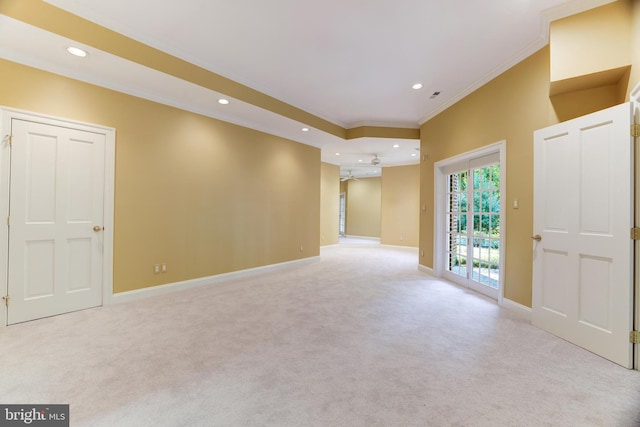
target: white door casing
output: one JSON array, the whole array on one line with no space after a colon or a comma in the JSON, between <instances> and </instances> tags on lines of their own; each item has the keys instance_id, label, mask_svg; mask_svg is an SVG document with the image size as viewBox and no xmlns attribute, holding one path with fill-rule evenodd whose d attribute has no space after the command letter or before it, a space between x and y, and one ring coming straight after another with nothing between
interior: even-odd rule
<instances>
[{"instance_id":1,"label":"white door casing","mask_svg":"<svg viewBox=\"0 0 640 427\"><path fill-rule=\"evenodd\" d=\"M5 253L0 253L4 294L11 298L4 319L10 324L95 306L109 302L112 291L113 185L114 133L112 129L3 109L3 132L12 135L12 147L5 140L1 148L2 210L11 216L8 232L2 235L9 240Z\"/></svg>"},{"instance_id":2,"label":"white door casing","mask_svg":"<svg viewBox=\"0 0 640 427\"><path fill-rule=\"evenodd\" d=\"M542 238L539 242L534 241L532 324L628 368L632 368L632 347L629 341L629 332L632 326L633 254L629 231L633 224L633 145L629 130L632 116L632 105L627 103L534 132L534 233Z\"/></svg>"},{"instance_id":3,"label":"white door casing","mask_svg":"<svg viewBox=\"0 0 640 427\"><path fill-rule=\"evenodd\" d=\"M640 240L636 240L634 245L635 255L635 317L634 328L636 331L640 330ZM640 170L640 150L635 150L635 171L636 169L635 180L635 225L640 227L640 174L636 171ZM633 113L635 125L640 124L640 83L638 83L630 93L630 102L634 105ZM634 347L635 360L634 365L635 369L640 370L640 344L635 344ZM635 136L634 148L640 140L640 137Z\"/></svg>"}]
</instances>

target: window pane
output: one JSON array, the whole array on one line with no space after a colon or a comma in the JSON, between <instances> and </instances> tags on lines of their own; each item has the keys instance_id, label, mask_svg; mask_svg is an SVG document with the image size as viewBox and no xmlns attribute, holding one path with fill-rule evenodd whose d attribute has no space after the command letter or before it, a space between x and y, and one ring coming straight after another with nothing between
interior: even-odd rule
<instances>
[{"instance_id":1,"label":"window pane","mask_svg":"<svg viewBox=\"0 0 640 427\"><path fill-rule=\"evenodd\" d=\"M498 215L491 215L491 232L492 236L499 236L500 228L500 216Z\"/></svg>"},{"instance_id":2,"label":"window pane","mask_svg":"<svg viewBox=\"0 0 640 427\"><path fill-rule=\"evenodd\" d=\"M491 212L500 212L500 194L498 190L493 190L491 196Z\"/></svg>"},{"instance_id":3,"label":"window pane","mask_svg":"<svg viewBox=\"0 0 640 427\"><path fill-rule=\"evenodd\" d=\"M483 182L483 176L482 171L478 169L474 169L473 172L473 189L476 190L482 188Z\"/></svg>"},{"instance_id":4,"label":"window pane","mask_svg":"<svg viewBox=\"0 0 640 427\"><path fill-rule=\"evenodd\" d=\"M459 233L464 234L468 233L467 232L467 215L463 214L461 214L460 216L459 214L458 229Z\"/></svg>"},{"instance_id":5,"label":"window pane","mask_svg":"<svg viewBox=\"0 0 640 427\"><path fill-rule=\"evenodd\" d=\"M473 226L474 234L478 234L480 232L481 224L481 216L479 215L475 215L473 216L474 222Z\"/></svg>"},{"instance_id":6,"label":"window pane","mask_svg":"<svg viewBox=\"0 0 640 427\"><path fill-rule=\"evenodd\" d=\"M491 169L491 188L499 188L500 186L500 166L501 165L497 164L490 167Z\"/></svg>"},{"instance_id":7,"label":"window pane","mask_svg":"<svg viewBox=\"0 0 640 427\"><path fill-rule=\"evenodd\" d=\"M491 192L489 191L484 191L482 192L481 193L481 211L484 212L489 212L490 210L490 198Z\"/></svg>"},{"instance_id":8,"label":"window pane","mask_svg":"<svg viewBox=\"0 0 640 427\"><path fill-rule=\"evenodd\" d=\"M489 235L490 228L489 219L489 215L482 215L481 218L481 231L483 234L484 235Z\"/></svg>"},{"instance_id":9,"label":"window pane","mask_svg":"<svg viewBox=\"0 0 640 427\"><path fill-rule=\"evenodd\" d=\"M473 211L476 212L480 212L481 210L481 197L479 192L473 192L473 200L474 202L473 207Z\"/></svg>"},{"instance_id":10,"label":"window pane","mask_svg":"<svg viewBox=\"0 0 640 427\"><path fill-rule=\"evenodd\" d=\"M465 171L466 172L461 172L459 175L459 187L460 191L465 192L467 189L467 172Z\"/></svg>"},{"instance_id":11,"label":"window pane","mask_svg":"<svg viewBox=\"0 0 640 427\"><path fill-rule=\"evenodd\" d=\"M459 202L459 206L460 212L467 212L467 194L465 193L461 193L460 195Z\"/></svg>"}]
</instances>

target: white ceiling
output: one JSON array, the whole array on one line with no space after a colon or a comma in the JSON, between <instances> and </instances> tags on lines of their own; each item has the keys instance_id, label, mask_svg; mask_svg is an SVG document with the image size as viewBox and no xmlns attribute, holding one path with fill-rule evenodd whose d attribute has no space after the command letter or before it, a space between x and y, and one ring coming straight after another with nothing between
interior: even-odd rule
<instances>
[{"instance_id":1,"label":"white ceiling","mask_svg":"<svg viewBox=\"0 0 640 427\"><path fill-rule=\"evenodd\" d=\"M244 1L214 0L46 0L51 4L264 93L345 128L367 125L415 128L546 44L549 21L607 3L612 0L405 0L401 2L393 0L248 0ZM420 141L361 138L347 141L313 128L308 132L300 132L304 124L235 99L225 107L211 101L224 95L87 46L90 56L82 60L68 55L63 49L75 42L0 14L0 57L278 135L321 148L323 161L341 165L342 170L353 170L356 175L373 172L374 168L361 168L377 153L385 166L418 163L419 156L413 156ZM410 89L417 81L425 86L420 90ZM441 95L430 99L435 90Z\"/></svg>"}]
</instances>

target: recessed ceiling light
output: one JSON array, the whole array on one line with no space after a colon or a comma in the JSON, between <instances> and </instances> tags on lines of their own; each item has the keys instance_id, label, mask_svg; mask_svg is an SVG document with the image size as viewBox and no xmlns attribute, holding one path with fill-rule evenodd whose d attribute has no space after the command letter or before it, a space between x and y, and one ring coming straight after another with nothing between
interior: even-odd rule
<instances>
[{"instance_id":1,"label":"recessed ceiling light","mask_svg":"<svg viewBox=\"0 0 640 427\"><path fill-rule=\"evenodd\" d=\"M82 49L77 47L70 46L66 48L67 52L75 56L80 57L85 57L89 54L87 52Z\"/></svg>"},{"instance_id":2,"label":"recessed ceiling light","mask_svg":"<svg viewBox=\"0 0 640 427\"><path fill-rule=\"evenodd\" d=\"M340 156L340 153L338 152L335 153L336 156Z\"/></svg>"},{"instance_id":3,"label":"recessed ceiling light","mask_svg":"<svg viewBox=\"0 0 640 427\"><path fill-rule=\"evenodd\" d=\"M307 127L303 127L301 130L304 132L308 132L310 129Z\"/></svg>"},{"instance_id":4,"label":"recessed ceiling light","mask_svg":"<svg viewBox=\"0 0 640 427\"><path fill-rule=\"evenodd\" d=\"M422 87L423 89L423 84L419 83L416 83L412 85L412 89L417 90L421 89Z\"/></svg>"},{"instance_id":5,"label":"recessed ceiling light","mask_svg":"<svg viewBox=\"0 0 640 427\"><path fill-rule=\"evenodd\" d=\"M220 99L218 99L218 103L224 105L230 104L229 103L230 101L226 99L222 98Z\"/></svg>"},{"instance_id":6,"label":"recessed ceiling light","mask_svg":"<svg viewBox=\"0 0 640 427\"><path fill-rule=\"evenodd\" d=\"M395 144L394 143L393 148L399 148L400 147L399 144Z\"/></svg>"},{"instance_id":7,"label":"recessed ceiling light","mask_svg":"<svg viewBox=\"0 0 640 427\"><path fill-rule=\"evenodd\" d=\"M418 155L416 153L412 153L411 155L412 157L416 157Z\"/></svg>"},{"instance_id":8,"label":"recessed ceiling light","mask_svg":"<svg viewBox=\"0 0 640 427\"><path fill-rule=\"evenodd\" d=\"M359 159L358 162L363 162L363 160L361 159Z\"/></svg>"}]
</instances>

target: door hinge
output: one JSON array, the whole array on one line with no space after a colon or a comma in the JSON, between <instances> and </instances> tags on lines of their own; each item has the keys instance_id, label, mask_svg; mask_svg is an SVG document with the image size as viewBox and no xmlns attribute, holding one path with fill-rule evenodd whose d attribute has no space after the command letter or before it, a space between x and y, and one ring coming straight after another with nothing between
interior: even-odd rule
<instances>
[{"instance_id":1,"label":"door hinge","mask_svg":"<svg viewBox=\"0 0 640 427\"><path fill-rule=\"evenodd\" d=\"M632 124L631 127L631 136L636 138L639 137L640 137L640 124Z\"/></svg>"},{"instance_id":2,"label":"door hinge","mask_svg":"<svg viewBox=\"0 0 640 427\"><path fill-rule=\"evenodd\" d=\"M630 229L630 238L633 240L640 240L640 227L635 227Z\"/></svg>"},{"instance_id":3,"label":"door hinge","mask_svg":"<svg viewBox=\"0 0 640 427\"><path fill-rule=\"evenodd\" d=\"M5 301L4 302L6 307L9 307L10 296L8 295L5 296L1 298Z\"/></svg>"},{"instance_id":4,"label":"door hinge","mask_svg":"<svg viewBox=\"0 0 640 427\"><path fill-rule=\"evenodd\" d=\"M630 334L630 342L633 344L640 344L640 331L631 331Z\"/></svg>"},{"instance_id":5,"label":"door hinge","mask_svg":"<svg viewBox=\"0 0 640 427\"><path fill-rule=\"evenodd\" d=\"M8 215L7 218L7 225L10 226L10 215Z\"/></svg>"},{"instance_id":6,"label":"door hinge","mask_svg":"<svg viewBox=\"0 0 640 427\"><path fill-rule=\"evenodd\" d=\"M12 145L12 141L13 135L9 134L7 134L4 139L7 141L8 141L10 148Z\"/></svg>"}]
</instances>

